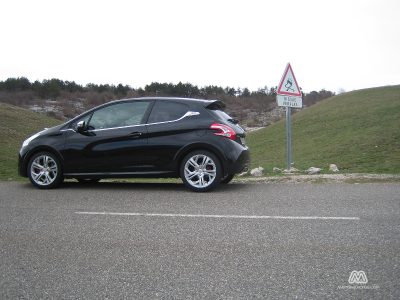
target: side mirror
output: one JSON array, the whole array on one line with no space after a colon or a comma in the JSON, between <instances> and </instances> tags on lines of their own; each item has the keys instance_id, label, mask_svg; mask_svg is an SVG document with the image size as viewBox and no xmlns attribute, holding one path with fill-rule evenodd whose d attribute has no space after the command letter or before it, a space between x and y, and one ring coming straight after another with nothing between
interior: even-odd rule
<instances>
[{"instance_id":1,"label":"side mirror","mask_svg":"<svg viewBox=\"0 0 400 300\"><path fill-rule=\"evenodd\" d=\"M83 121L79 121L76 125L76 131L79 133L83 133L85 130L85 121L81 120Z\"/></svg>"}]
</instances>

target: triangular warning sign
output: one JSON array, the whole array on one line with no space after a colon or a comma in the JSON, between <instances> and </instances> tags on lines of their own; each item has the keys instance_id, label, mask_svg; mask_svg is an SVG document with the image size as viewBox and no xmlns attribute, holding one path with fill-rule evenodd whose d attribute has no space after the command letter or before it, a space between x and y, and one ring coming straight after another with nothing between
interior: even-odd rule
<instances>
[{"instance_id":1,"label":"triangular warning sign","mask_svg":"<svg viewBox=\"0 0 400 300\"><path fill-rule=\"evenodd\" d=\"M283 95L296 96L302 96L302 94L299 87L295 77L292 69L290 63L287 64L285 71L279 84L277 94Z\"/></svg>"}]
</instances>

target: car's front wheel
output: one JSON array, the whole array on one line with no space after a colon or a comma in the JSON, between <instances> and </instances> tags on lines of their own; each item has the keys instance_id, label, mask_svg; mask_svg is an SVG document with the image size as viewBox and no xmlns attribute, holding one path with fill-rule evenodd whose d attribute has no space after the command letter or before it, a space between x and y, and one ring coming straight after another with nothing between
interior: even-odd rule
<instances>
[{"instance_id":1,"label":"car's front wheel","mask_svg":"<svg viewBox=\"0 0 400 300\"><path fill-rule=\"evenodd\" d=\"M198 192L203 192L208 191L216 187L219 183L222 175L221 164L217 157L212 153L208 151L204 150L198 150L190 153L183 159L180 168L180 175L185 185L192 190Z\"/></svg>"},{"instance_id":2,"label":"car's front wheel","mask_svg":"<svg viewBox=\"0 0 400 300\"><path fill-rule=\"evenodd\" d=\"M57 187L63 180L63 176L60 163L56 156L52 153L48 152L40 152L34 155L33 155L28 164L28 176L33 185L39 188L44 189L49 189Z\"/></svg>"}]
</instances>

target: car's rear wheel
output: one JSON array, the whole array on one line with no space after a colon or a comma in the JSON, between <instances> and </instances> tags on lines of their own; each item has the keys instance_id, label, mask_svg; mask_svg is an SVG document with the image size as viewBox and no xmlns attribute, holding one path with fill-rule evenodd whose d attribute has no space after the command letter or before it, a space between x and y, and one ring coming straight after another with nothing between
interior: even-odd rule
<instances>
[{"instance_id":1,"label":"car's rear wheel","mask_svg":"<svg viewBox=\"0 0 400 300\"><path fill-rule=\"evenodd\" d=\"M63 180L63 176L61 166L58 159L53 153L47 152L40 152L33 155L28 164L28 176L33 185L39 188L44 189L49 189L57 187Z\"/></svg>"},{"instance_id":2,"label":"car's rear wheel","mask_svg":"<svg viewBox=\"0 0 400 300\"><path fill-rule=\"evenodd\" d=\"M221 183L226 184L230 183L233 178L234 178L235 174L230 174L226 176L227 177L222 178Z\"/></svg>"},{"instance_id":3,"label":"car's rear wheel","mask_svg":"<svg viewBox=\"0 0 400 300\"><path fill-rule=\"evenodd\" d=\"M199 192L203 192L208 191L216 187L219 183L222 175L222 171L221 164L217 157L212 153L208 151L204 150L198 150L190 153L182 160L180 168L180 175L182 180L187 187L194 191Z\"/></svg>"}]
</instances>

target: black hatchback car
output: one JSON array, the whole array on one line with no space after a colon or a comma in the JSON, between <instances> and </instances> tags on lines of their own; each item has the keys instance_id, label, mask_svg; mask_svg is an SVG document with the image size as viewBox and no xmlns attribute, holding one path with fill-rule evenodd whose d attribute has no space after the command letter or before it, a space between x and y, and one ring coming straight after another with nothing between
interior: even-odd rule
<instances>
[{"instance_id":1,"label":"black hatchback car","mask_svg":"<svg viewBox=\"0 0 400 300\"><path fill-rule=\"evenodd\" d=\"M19 153L19 174L30 179L33 185L39 188L47 189L56 187L66 178L75 178L81 182L96 182L103 178L142 177L160 178L165 177L180 177L186 186L195 191L207 191L217 186L220 182L227 183L238 173L247 168L249 161L249 150L245 143L245 133L238 123L223 111L224 105L221 101L178 98L137 98L113 101L92 109L61 125L39 132L25 140Z\"/></svg>"}]
</instances>

